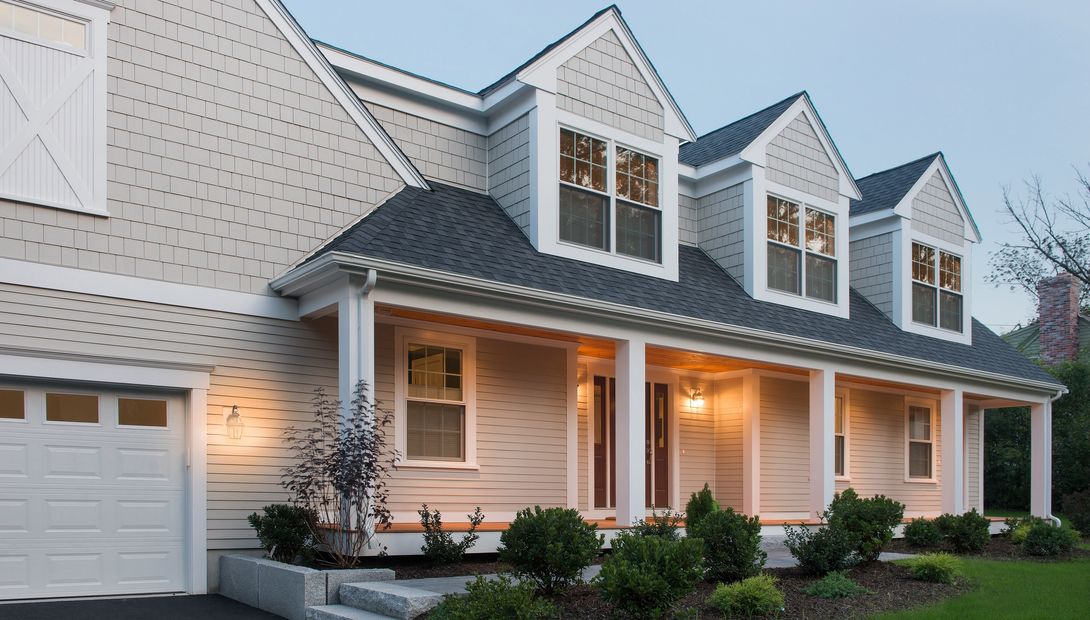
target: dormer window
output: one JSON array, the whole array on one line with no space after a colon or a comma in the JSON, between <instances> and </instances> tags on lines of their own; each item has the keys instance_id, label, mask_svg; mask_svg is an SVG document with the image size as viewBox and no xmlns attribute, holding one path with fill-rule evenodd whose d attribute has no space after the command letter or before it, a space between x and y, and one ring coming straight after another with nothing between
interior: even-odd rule
<instances>
[{"instance_id":1,"label":"dormer window","mask_svg":"<svg viewBox=\"0 0 1090 620\"><path fill-rule=\"evenodd\" d=\"M962 286L961 281L962 265L960 257L917 242L912 242L912 321L922 324L958 332L962 332Z\"/></svg>"},{"instance_id":2,"label":"dormer window","mask_svg":"<svg viewBox=\"0 0 1090 620\"><path fill-rule=\"evenodd\" d=\"M774 196L769 195L767 199L767 237L768 241L767 282L769 288L836 304L837 285L836 230L835 215ZM800 230L803 220L805 224L804 236Z\"/></svg>"},{"instance_id":3,"label":"dormer window","mask_svg":"<svg viewBox=\"0 0 1090 620\"><path fill-rule=\"evenodd\" d=\"M662 259L662 216L660 208L658 159L622 146L571 130L561 128L560 133L559 240L609 252L614 248L618 254L659 263Z\"/></svg>"}]
</instances>

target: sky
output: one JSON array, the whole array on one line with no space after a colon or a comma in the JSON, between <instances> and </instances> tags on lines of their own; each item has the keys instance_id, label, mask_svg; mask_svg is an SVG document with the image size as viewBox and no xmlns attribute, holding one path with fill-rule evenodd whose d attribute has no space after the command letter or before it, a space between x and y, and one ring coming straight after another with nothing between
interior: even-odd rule
<instances>
[{"instance_id":1,"label":"sky","mask_svg":"<svg viewBox=\"0 0 1090 620\"><path fill-rule=\"evenodd\" d=\"M1072 195L1076 190L1073 166L1090 166L1090 1L916 1L912 2L732 0L719 2L622 0L616 4L699 136L804 89L808 91L851 171L857 178L942 150L985 240L972 251L973 315L1000 333L1034 318L1034 301L1023 293L985 283L989 255L1004 241L1017 241L1010 219L1002 214L1003 187L1019 192L1032 174L1040 177L1050 195ZM430 78L475 91L499 78L606 6L605 2L420 1L284 0L287 6L311 37Z\"/></svg>"}]
</instances>

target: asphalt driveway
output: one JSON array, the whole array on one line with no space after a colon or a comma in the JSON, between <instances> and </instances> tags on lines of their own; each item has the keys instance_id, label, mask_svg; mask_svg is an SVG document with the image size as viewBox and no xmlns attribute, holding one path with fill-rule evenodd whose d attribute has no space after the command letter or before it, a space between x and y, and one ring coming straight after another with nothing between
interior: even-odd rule
<instances>
[{"instance_id":1,"label":"asphalt driveway","mask_svg":"<svg viewBox=\"0 0 1090 620\"><path fill-rule=\"evenodd\" d=\"M276 616L218 595L179 595L179 596L114 599L0 604L0 617L4 620L49 620L77 618L83 620L283 620Z\"/></svg>"}]
</instances>

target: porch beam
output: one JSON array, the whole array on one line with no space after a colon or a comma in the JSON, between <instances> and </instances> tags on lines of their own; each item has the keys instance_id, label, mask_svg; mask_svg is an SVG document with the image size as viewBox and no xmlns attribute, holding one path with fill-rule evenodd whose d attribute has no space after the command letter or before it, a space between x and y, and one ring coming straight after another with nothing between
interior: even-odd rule
<instances>
[{"instance_id":1,"label":"porch beam","mask_svg":"<svg viewBox=\"0 0 1090 620\"><path fill-rule=\"evenodd\" d=\"M835 450L834 445L835 423L835 380L836 374L832 369L811 370L809 381L809 437L810 459L810 517L818 518L832 500L835 489L834 462Z\"/></svg>"},{"instance_id":2,"label":"porch beam","mask_svg":"<svg viewBox=\"0 0 1090 620\"><path fill-rule=\"evenodd\" d=\"M1035 517L1050 518L1052 509L1051 501L1052 481L1052 402L1047 400L1040 403L1031 405L1031 495L1030 502L1031 512Z\"/></svg>"},{"instance_id":3,"label":"porch beam","mask_svg":"<svg viewBox=\"0 0 1090 620\"><path fill-rule=\"evenodd\" d=\"M616 446L615 465L616 487L616 521L619 526L629 526L645 517L646 500L645 495L645 453L646 449L645 426L645 377L646 343L639 339L617 340L615 357L616 371Z\"/></svg>"},{"instance_id":4,"label":"porch beam","mask_svg":"<svg viewBox=\"0 0 1090 620\"><path fill-rule=\"evenodd\" d=\"M964 446L964 393L962 389L942 390L940 403L941 419L941 478L942 498L941 505L944 513L960 514L965 512L965 469Z\"/></svg>"}]
</instances>

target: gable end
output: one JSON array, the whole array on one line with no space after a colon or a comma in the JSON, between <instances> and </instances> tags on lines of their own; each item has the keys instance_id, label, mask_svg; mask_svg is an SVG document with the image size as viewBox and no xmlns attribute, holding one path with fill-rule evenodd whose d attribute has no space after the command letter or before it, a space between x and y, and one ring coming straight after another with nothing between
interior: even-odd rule
<instances>
[{"instance_id":1,"label":"gable end","mask_svg":"<svg viewBox=\"0 0 1090 620\"><path fill-rule=\"evenodd\" d=\"M936 169L926 183L912 199L912 229L952 243L963 244L965 240L965 222L940 171Z\"/></svg>"},{"instance_id":2,"label":"gable end","mask_svg":"<svg viewBox=\"0 0 1090 620\"><path fill-rule=\"evenodd\" d=\"M839 190L839 175L833 162L824 149L814 129L804 114L800 112L789 125L767 144L766 151L767 179L833 202L837 201Z\"/></svg>"}]
</instances>

